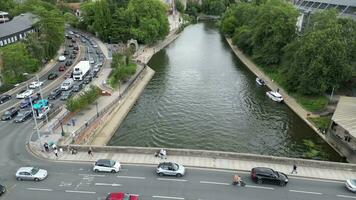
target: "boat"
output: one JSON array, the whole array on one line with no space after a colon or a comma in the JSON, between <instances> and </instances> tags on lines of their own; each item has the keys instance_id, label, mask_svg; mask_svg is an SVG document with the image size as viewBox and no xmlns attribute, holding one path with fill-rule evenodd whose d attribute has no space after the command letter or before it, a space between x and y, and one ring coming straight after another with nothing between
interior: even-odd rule
<instances>
[{"instance_id":1,"label":"boat","mask_svg":"<svg viewBox=\"0 0 356 200\"><path fill-rule=\"evenodd\" d=\"M274 101L278 102L282 102L283 101L283 97L282 96L279 92L275 91L269 91L265 93L267 94L266 95Z\"/></svg>"},{"instance_id":2,"label":"boat","mask_svg":"<svg viewBox=\"0 0 356 200\"><path fill-rule=\"evenodd\" d=\"M261 86L267 85L266 84L264 80L258 77L256 79L256 83Z\"/></svg>"}]
</instances>

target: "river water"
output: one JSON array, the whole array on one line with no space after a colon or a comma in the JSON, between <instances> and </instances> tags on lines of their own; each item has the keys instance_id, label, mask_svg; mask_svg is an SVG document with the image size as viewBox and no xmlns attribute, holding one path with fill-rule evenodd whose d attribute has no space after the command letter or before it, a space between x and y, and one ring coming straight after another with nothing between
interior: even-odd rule
<instances>
[{"instance_id":1,"label":"river water","mask_svg":"<svg viewBox=\"0 0 356 200\"><path fill-rule=\"evenodd\" d=\"M137 102L111 140L108 145L129 146L158 147L185 148L227 151L291 157L305 157L307 153L316 152L311 157L318 159L340 161L340 156L320 138L296 115L285 105L273 102L265 94L267 88L258 86L255 81L255 77L235 56L225 40L212 22L192 25L186 28L178 39L163 50L154 55L148 64L156 73ZM306 146L306 141L312 144Z\"/></svg>"}]
</instances>

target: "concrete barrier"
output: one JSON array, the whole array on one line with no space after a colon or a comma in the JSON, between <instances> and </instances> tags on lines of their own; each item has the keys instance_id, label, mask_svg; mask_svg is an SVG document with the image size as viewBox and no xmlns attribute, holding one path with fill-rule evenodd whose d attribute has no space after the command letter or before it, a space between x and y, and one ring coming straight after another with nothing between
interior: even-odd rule
<instances>
[{"instance_id":1,"label":"concrete barrier","mask_svg":"<svg viewBox=\"0 0 356 200\"><path fill-rule=\"evenodd\" d=\"M343 163L326 161L321 161L304 159L294 158L281 157L262 155L242 153L228 152L218 151L202 150L184 149L166 148L168 157L170 155L184 156L191 157L199 157L216 158L234 160L239 160L270 163L279 164L284 164L291 165L296 164L299 166L304 166L320 168L331 169L336 169L350 171L356 171L356 164ZM121 146L99 146L79 145L61 146L61 148L67 150L70 146L80 151L88 151L90 146L94 152L126 153L137 154L149 154L154 155L154 153L160 150L160 148L156 148Z\"/></svg>"}]
</instances>

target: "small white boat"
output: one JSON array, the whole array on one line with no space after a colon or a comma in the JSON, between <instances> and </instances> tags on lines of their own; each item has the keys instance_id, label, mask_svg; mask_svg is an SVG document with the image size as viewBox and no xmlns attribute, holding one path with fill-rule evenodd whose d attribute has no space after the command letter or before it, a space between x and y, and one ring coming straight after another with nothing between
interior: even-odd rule
<instances>
[{"instance_id":1,"label":"small white boat","mask_svg":"<svg viewBox=\"0 0 356 200\"><path fill-rule=\"evenodd\" d=\"M275 91L269 91L265 93L267 94L266 95L274 101L278 102L282 102L283 101L283 97L282 96L279 92Z\"/></svg>"},{"instance_id":2,"label":"small white boat","mask_svg":"<svg viewBox=\"0 0 356 200\"><path fill-rule=\"evenodd\" d=\"M267 85L266 84L264 80L258 77L256 79L256 83L261 86Z\"/></svg>"}]
</instances>

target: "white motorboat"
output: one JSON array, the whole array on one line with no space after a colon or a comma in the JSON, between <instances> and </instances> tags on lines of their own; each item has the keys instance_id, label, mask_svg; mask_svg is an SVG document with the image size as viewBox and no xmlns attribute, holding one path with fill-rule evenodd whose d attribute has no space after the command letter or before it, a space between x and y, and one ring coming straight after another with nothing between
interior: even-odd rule
<instances>
[{"instance_id":1,"label":"white motorboat","mask_svg":"<svg viewBox=\"0 0 356 200\"><path fill-rule=\"evenodd\" d=\"M282 102L283 101L283 97L282 96L279 92L275 91L269 91L265 93L267 94L266 95L274 101L278 102Z\"/></svg>"},{"instance_id":2,"label":"white motorboat","mask_svg":"<svg viewBox=\"0 0 356 200\"><path fill-rule=\"evenodd\" d=\"M266 84L264 80L258 77L256 79L256 83L261 86L267 85Z\"/></svg>"}]
</instances>

